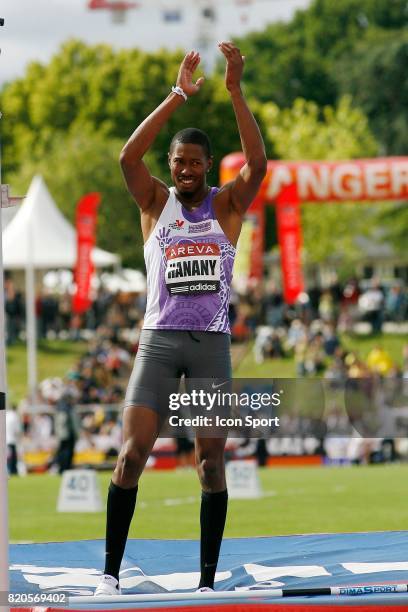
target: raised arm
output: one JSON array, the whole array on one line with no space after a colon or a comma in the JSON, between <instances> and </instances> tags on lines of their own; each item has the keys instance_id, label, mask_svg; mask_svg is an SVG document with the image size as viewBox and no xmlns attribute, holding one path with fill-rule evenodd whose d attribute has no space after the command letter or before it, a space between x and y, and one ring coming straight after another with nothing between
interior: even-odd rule
<instances>
[{"instance_id":1,"label":"raised arm","mask_svg":"<svg viewBox=\"0 0 408 612\"><path fill-rule=\"evenodd\" d=\"M257 123L247 104L240 85L244 66L244 59L239 50L233 43L223 42L218 45L227 60L225 79L226 86L230 94L240 136L243 152L246 159L246 163L235 180L229 184L230 198L231 205L235 211L242 215L245 213L258 191L266 172L267 162L263 140Z\"/></svg>"},{"instance_id":2,"label":"raised arm","mask_svg":"<svg viewBox=\"0 0 408 612\"><path fill-rule=\"evenodd\" d=\"M160 131L172 115L186 100L181 93L176 93L172 91L166 98L136 129L122 150L120 156L120 162L127 186L129 191L141 209L146 210L157 200L158 192L165 192L167 188L160 180L152 176L143 161L143 157L151 146ZM203 77L199 78L195 84L193 80L193 74L201 59L197 52L191 51L184 58L180 66L176 83L176 88L181 88L187 97L196 94L204 81Z\"/></svg>"}]
</instances>

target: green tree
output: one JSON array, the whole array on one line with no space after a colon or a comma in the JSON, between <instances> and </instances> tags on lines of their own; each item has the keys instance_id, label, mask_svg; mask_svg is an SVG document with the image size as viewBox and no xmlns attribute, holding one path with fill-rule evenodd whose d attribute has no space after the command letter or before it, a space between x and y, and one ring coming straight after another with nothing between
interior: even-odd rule
<instances>
[{"instance_id":1,"label":"green tree","mask_svg":"<svg viewBox=\"0 0 408 612\"><path fill-rule=\"evenodd\" d=\"M382 206L378 214L378 222L382 229L384 238L392 244L396 251L406 256L407 247L406 247L408 232L408 202L399 202L395 203L388 203Z\"/></svg>"},{"instance_id":2,"label":"green tree","mask_svg":"<svg viewBox=\"0 0 408 612\"><path fill-rule=\"evenodd\" d=\"M378 29L398 31L402 33L408 24L408 14L406 0L342 0L338 2L331 0L314 0L307 9L297 11L289 23L271 23L263 31L253 33L237 41L247 61L246 74L247 89L249 94L264 102L271 101L275 102L280 106L290 106L298 96L322 104L331 104L336 100L338 93L336 75L338 59L346 53L352 62L353 47L369 29Z\"/></svg>"},{"instance_id":3,"label":"green tree","mask_svg":"<svg viewBox=\"0 0 408 612\"><path fill-rule=\"evenodd\" d=\"M298 99L291 109L280 109L273 103L265 104L260 111L266 130L266 134L279 158L289 160L336 160L369 157L376 154L378 146L369 129L367 119L361 111L352 107L350 98L344 97L336 107L326 106L321 113L316 103ZM368 235L375 220L374 214L367 214L365 204L351 203L331 204L322 203L302 205L302 220L305 256L309 263L321 263L326 261L335 254L341 256L343 266L347 268L359 257L359 251L354 239L359 235Z\"/></svg>"},{"instance_id":4,"label":"green tree","mask_svg":"<svg viewBox=\"0 0 408 612\"><path fill-rule=\"evenodd\" d=\"M408 24L408 12L405 0L343 0L339 2L331 0L314 0L306 10L297 12L290 26L295 30L303 31L304 38L303 42L317 51L322 58L327 58L332 61L336 59L351 48L369 28L381 28L385 30L405 29ZM335 69L334 65L329 67Z\"/></svg>"},{"instance_id":5,"label":"green tree","mask_svg":"<svg viewBox=\"0 0 408 612\"><path fill-rule=\"evenodd\" d=\"M41 173L59 208L70 221L74 222L76 205L81 196L91 191L99 191L102 195L102 201L98 212L97 239L98 246L120 254L125 265L143 267L143 243L140 225L140 216L137 206L128 193L123 180L118 160L122 142L96 133L73 129L62 139L56 139L45 157L41 160L29 160L16 172L9 177L15 192L25 193L34 175ZM157 170L154 159L147 159L153 171Z\"/></svg>"},{"instance_id":6,"label":"green tree","mask_svg":"<svg viewBox=\"0 0 408 612\"><path fill-rule=\"evenodd\" d=\"M337 63L336 78L340 91L350 93L353 97L355 103L359 105L368 117L373 131L382 144L384 154L403 154L407 152L408 129L408 81L406 73L408 62L408 31L370 29L366 34L354 47L352 51L345 53Z\"/></svg>"},{"instance_id":7,"label":"green tree","mask_svg":"<svg viewBox=\"0 0 408 612\"><path fill-rule=\"evenodd\" d=\"M305 42L305 32L291 24L275 23L266 27L264 31L252 33L246 37L236 41L246 59L245 78L245 86L247 94L262 102L272 101L282 107L289 106L299 97L315 101L319 104L333 103L336 96L336 88L335 83L330 77L329 71L325 61L314 46Z\"/></svg>"},{"instance_id":8,"label":"green tree","mask_svg":"<svg viewBox=\"0 0 408 612\"><path fill-rule=\"evenodd\" d=\"M65 43L47 65L31 64L24 77L5 86L1 96L3 115L3 161L4 179L11 184L15 192L26 190L34 173L39 172L43 174L62 209L72 219L75 202L86 191L100 190L103 196L98 233L100 246L119 253L127 264L135 266L142 256L139 219L136 205L127 194L118 164L119 151L135 128L167 95L175 81L182 53L162 51L147 53L135 49L114 51L107 45L89 46L80 41L72 40ZM222 77L217 75L207 79L199 96L191 98L172 118L159 135L146 159L152 172L164 180L169 180L167 154L171 138L176 131L188 126L197 126L207 131L213 143L215 163L209 179L214 184L218 184L218 164L225 155L241 147L231 102Z\"/></svg>"},{"instance_id":9,"label":"green tree","mask_svg":"<svg viewBox=\"0 0 408 612\"><path fill-rule=\"evenodd\" d=\"M362 39L358 41L351 52L343 54L337 65L336 78L340 91L351 93L355 102L360 106L369 119L371 128L381 144L381 154L406 154L408 138L408 80L406 74L406 69L408 62L408 32L400 30L388 30L370 29ZM405 248L408 229L408 208L406 202L401 204L388 204L378 209L377 222L383 229L383 235L401 254Z\"/></svg>"},{"instance_id":10,"label":"green tree","mask_svg":"<svg viewBox=\"0 0 408 612\"><path fill-rule=\"evenodd\" d=\"M119 138L124 143L138 124L166 97L175 81L182 53L162 50L155 53L148 53L135 49L114 51L107 45L89 46L78 40L67 41L46 66L35 63L30 65L25 76L5 86L0 98L4 117L3 126L3 168L5 175L26 163L28 157L40 160L47 155L56 138L64 139L68 130L73 129L82 130L84 124L89 130L104 134L108 138ZM226 154L240 146L231 104L221 76L217 75L207 80L199 96L193 98L175 115L157 138L154 149L160 172L165 175L167 171L167 154L169 142L175 131L190 125L200 127L208 132L214 143L214 153L217 163ZM217 176L217 165L213 177Z\"/></svg>"}]
</instances>

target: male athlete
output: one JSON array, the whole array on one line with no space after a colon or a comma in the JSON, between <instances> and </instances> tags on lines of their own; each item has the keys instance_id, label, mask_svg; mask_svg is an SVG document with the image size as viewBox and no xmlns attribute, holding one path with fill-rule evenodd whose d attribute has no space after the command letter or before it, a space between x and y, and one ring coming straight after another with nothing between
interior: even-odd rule
<instances>
[{"instance_id":1,"label":"male athlete","mask_svg":"<svg viewBox=\"0 0 408 612\"><path fill-rule=\"evenodd\" d=\"M137 355L126 395L123 419L123 443L109 489L107 505L106 554L104 574L94 594L103 596L119 594L119 571L135 506L139 479L169 409L166 381L179 379L184 373L186 379L203 378L224 381L231 379L230 338L228 311L231 278L236 246L245 212L256 195L266 171L266 159L261 133L240 88L244 60L238 48L228 41L218 45L226 60L225 84L232 101L246 162L236 179L220 189L207 187L206 176L213 163L209 140L205 133L191 127L176 134L171 142L168 161L174 186L170 188L150 173L142 159L169 118L194 95L199 94L204 78L193 81L193 75L200 62L199 53L192 51L186 55L180 66L176 85L164 101L140 124L122 150L120 160L127 187L140 208L148 286L146 312ZM195 441L196 464L202 491L200 518L201 530L200 564L201 574L198 590L212 590L227 511L227 495L224 460L225 438L197 437Z\"/></svg>"}]
</instances>

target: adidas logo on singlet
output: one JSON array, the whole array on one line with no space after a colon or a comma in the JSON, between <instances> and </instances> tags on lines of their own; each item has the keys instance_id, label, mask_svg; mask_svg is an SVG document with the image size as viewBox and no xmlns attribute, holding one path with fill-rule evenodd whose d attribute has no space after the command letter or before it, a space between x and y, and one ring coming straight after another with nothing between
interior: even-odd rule
<instances>
[{"instance_id":1,"label":"adidas logo on singlet","mask_svg":"<svg viewBox=\"0 0 408 612\"><path fill-rule=\"evenodd\" d=\"M170 288L170 293L174 294L179 293L209 292L218 291L219 287L219 283L193 283L195 284L189 283L191 284L174 286Z\"/></svg>"}]
</instances>

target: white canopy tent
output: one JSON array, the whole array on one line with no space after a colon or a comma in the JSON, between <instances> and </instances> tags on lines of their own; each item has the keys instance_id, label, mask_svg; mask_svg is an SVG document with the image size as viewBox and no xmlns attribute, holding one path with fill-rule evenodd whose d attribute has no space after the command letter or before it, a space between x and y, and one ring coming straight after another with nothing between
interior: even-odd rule
<instances>
[{"instance_id":1,"label":"white canopy tent","mask_svg":"<svg viewBox=\"0 0 408 612\"><path fill-rule=\"evenodd\" d=\"M35 269L42 269L75 268L77 252L76 230L65 218L56 205L41 176L37 176L33 179L24 202L2 233L3 251L3 267L7 270L15 270L24 269L26 280L26 323L29 395L32 402L36 400L37 376L36 349L37 342L36 333L35 306ZM92 252L92 259L95 267L120 266L120 258L116 255L95 247Z\"/></svg>"},{"instance_id":2,"label":"white canopy tent","mask_svg":"<svg viewBox=\"0 0 408 612\"><path fill-rule=\"evenodd\" d=\"M42 177L37 175L32 181L27 196L16 213L3 232L3 266L5 270L24 269L29 265L36 269L74 268L76 261L76 232L74 228L66 219L56 205ZM95 267L106 267L120 264L119 256L98 248L93 248L92 257Z\"/></svg>"}]
</instances>

